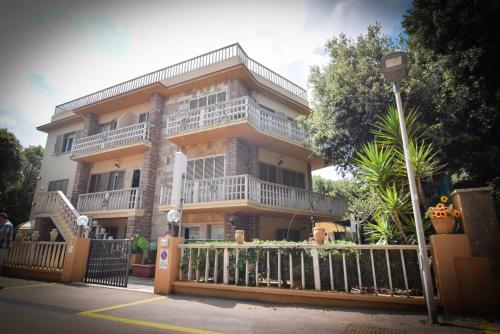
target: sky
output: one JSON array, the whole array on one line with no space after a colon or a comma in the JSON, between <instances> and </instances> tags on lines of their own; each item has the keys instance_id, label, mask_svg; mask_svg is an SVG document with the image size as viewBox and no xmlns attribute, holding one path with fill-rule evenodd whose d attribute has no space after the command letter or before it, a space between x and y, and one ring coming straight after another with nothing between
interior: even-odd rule
<instances>
[{"instance_id":1,"label":"sky","mask_svg":"<svg viewBox=\"0 0 500 334\"><path fill-rule=\"evenodd\" d=\"M395 37L402 31L400 20L410 5L409 0L275 0L173 1L87 0L83 1L1 0L0 8L0 128L6 128L15 134L23 146L34 145L45 145L46 134L36 130L36 126L48 123L57 105L144 74L233 43L238 42L250 57L310 91L307 81L310 65L324 65L328 60L323 47L327 40L342 33L353 38L364 33L369 24L380 22L385 33ZM315 173L328 178L339 177L332 168L327 168Z\"/></svg>"}]
</instances>

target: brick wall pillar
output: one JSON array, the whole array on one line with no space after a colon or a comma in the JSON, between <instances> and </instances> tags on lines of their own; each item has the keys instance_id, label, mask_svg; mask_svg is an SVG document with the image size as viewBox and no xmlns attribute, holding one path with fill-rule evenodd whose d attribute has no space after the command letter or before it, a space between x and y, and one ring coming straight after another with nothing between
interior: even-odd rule
<instances>
[{"instance_id":1,"label":"brick wall pillar","mask_svg":"<svg viewBox=\"0 0 500 334\"><path fill-rule=\"evenodd\" d=\"M258 146L246 143L235 137L226 139L226 175L230 176L233 175L237 175L248 174L257 177L259 173L258 160Z\"/></svg>"},{"instance_id":2,"label":"brick wall pillar","mask_svg":"<svg viewBox=\"0 0 500 334\"><path fill-rule=\"evenodd\" d=\"M232 79L229 84L229 99L234 99L243 96L248 96L249 94L248 90L247 89L242 83L239 79Z\"/></svg>"},{"instance_id":3,"label":"brick wall pillar","mask_svg":"<svg viewBox=\"0 0 500 334\"><path fill-rule=\"evenodd\" d=\"M91 165L90 163L78 162L76 168L73 188L70 201L76 208L79 195L87 192L88 183L89 183ZM84 137L92 135L97 133L99 124L97 115L90 113L84 115L84 123L81 136Z\"/></svg>"},{"instance_id":4,"label":"brick wall pillar","mask_svg":"<svg viewBox=\"0 0 500 334\"><path fill-rule=\"evenodd\" d=\"M234 241L235 231L238 230L245 230L245 241L251 241L254 239L259 237L259 216L247 216L239 215L234 217L234 221L231 223L228 215L227 220L225 223L225 239L229 241Z\"/></svg>"},{"instance_id":5,"label":"brick wall pillar","mask_svg":"<svg viewBox=\"0 0 500 334\"><path fill-rule=\"evenodd\" d=\"M152 217L154 206L154 200L156 180L157 170L159 159L159 152L161 144L161 120L164 103L164 99L160 94L156 93L151 96L150 100L151 104L149 112L150 139L151 145L150 149L144 153L144 162L141 174L140 186L142 190L142 203L143 217L136 216L128 218L126 234L126 238L131 238L136 234L141 234L147 238L151 238Z\"/></svg>"}]
</instances>

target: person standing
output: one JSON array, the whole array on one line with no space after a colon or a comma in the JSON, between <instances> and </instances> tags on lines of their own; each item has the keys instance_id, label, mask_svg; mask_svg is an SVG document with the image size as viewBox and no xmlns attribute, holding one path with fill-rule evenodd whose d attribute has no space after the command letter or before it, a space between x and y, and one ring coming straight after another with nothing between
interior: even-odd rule
<instances>
[{"instance_id":1,"label":"person standing","mask_svg":"<svg viewBox=\"0 0 500 334\"><path fill-rule=\"evenodd\" d=\"M12 240L13 240L14 230L13 224L9 221L6 213L0 213L0 275L2 274L3 268L4 263L8 255Z\"/></svg>"}]
</instances>

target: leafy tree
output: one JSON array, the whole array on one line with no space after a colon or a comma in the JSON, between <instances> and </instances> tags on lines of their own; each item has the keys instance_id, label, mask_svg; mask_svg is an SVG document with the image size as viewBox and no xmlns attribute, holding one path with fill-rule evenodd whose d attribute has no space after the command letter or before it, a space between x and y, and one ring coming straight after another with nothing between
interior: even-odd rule
<instances>
[{"instance_id":1,"label":"leafy tree","mask_svg":"<svg viewBox=\"0 0 500 334\"><path fill-rule=\"evenodd\" d=\"M5 211L9 214L9 219L15 224L21 223L29 219L30 212L34 193L40 170L43 153L43 148L40 146L30 146L23 149L15 135L4 129L0 129L0 156L2 160L0 167L0 210Z\"/></svg>"},{"instance_id":2,"label":"leafy tree","mask_svg":"<svg viewBox=\"0 0 500 334\"><path fill-rule=\"evenodd\" d=\"M377 210L379 205L378 199L373 190L367 183L359 179L328 180L320 177L321 176L313 176L313 191L332 196L347 198L348 206L345 219L349 219L354 215L358 221L364 222L369 221Z\"/></svg>"},{"instance_id":3,"label":"leafy tree","mask_svg":"<svg viewBox=\"0 0 500 334\"><path fill-rule=\"evenodd\" d=\"M414 0L412 6L403 20L402 24L408 35L407 46L412 51L409 76L407 81L410 87L418 86L423 89L425 98L433 106L426 116L436 131L434 141L441 149L454 181L462 186L481 186L487 184L494 186L500 203L500 142L498 138L498 129L500 125L500 41L500 1L477 1L455 0L446 1L428 0ZM429 89L424 88L417 82L423 80L429 83Z\"/></svg>"},{"instance_id":4,"label":"leafy tree","mask_svg":"<svg viewBox=\"0 0 500 334\"><path fill-rule=\"evenodd\" d=\"M7 209L13 223L21 223L28 220L33 200L34 193L38 179L43 155L43 148L39 145L37 146L31 146L24 148L22 152L24 158L23 169L22 167L23 180L19 187L16 188L12 191L7 200Z\"/></svg>"},{"instance_id":5,"label":"leafy tree","mask_svg":"<svg viewBox=\"0 0 500 334\"><path fill-rule=\"evenodd\" d=\"M4 128L0 130L0 161L1 159L0 168L0 201L3 203L8 193L20 185L22 181L22 170L23 162L22 147L14 134Z\"/></svg>"},{"instance_id":6,"label":"leafy tree","mask_svg":"<svg viewBox=\"0 0 500 334\"><path fill-rule=\"evenodd\" d=\"M380 115L384 114L393 96L390 84L383 79L378 65L381 58L386 54L394 50L396 46L387 35L382 34L380 24L368 26L367 34L358 37L355 41L342 34L338 37L334 37L326 43L326 48L330 61L325 67L312 66L309 80L313 89L313 97L312 106L314 111L308 118L305 123L312 137L313 146L321 153L327 162L334 162L344 171L353 169L352 158L355 152L360 149L362 144L371 140L370 125L375 122Z\"/></svg>"}]
</instances>

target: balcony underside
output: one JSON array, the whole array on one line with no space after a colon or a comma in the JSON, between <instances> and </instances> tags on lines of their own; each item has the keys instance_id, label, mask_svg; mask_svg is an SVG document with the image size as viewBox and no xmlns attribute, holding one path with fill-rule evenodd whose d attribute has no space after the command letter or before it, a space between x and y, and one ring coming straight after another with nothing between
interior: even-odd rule
<instances>
[{"instance_id":1,"label":"balcony underside","mask_svg":"<svg viewBox=\"0 0 500 334\"><path fill-rule=\"evenodd\" d=\"M129 156L140 154L146 152L151 147L151 143L146 141L141 141L134 143L118 147L99 150L94 152L89 153L75 156L71 157L72 160L80 162L86 162L93 163L101 161L117 159Z\"/></svg>"},{"instance_id":2,"label":"balcony underside","mask_svg":"<svg viewBox=\"0 0 500 334\"><path fill-rule=\"evenodd\" d=\"M125 218L135 216L143 216L144 213L142 209L121 209L117 210L105 210L87 211L83 211L78 213L85 215L90 216L94 219L115 218Z\"/></svg>"},{"instance_id":3,"label":"balcony underside","mask_svg":"<svg viewBox=\"0 0 500 334\"><path fill-rule=\"evenodd\" d=\"M297 219L306 218L311 216L311 211L307 209L299 210L297 208L293 208L263 205L254 201L244 199L242 200L236 200L218 201L199 203L187 203L183 205L183 210L186 214L190 213L211 212L224 210L228 213L236 213L260 214L268 216L285 217L290 217L294 215ZM318 212L314 210L314 215L315 219L319 218L331 220L341 220L341 218L333 213ZM175 207L167 204L168 205L159 205L158 208L160 212L167 212Z\"/></svg>"},{"instance_id":4,"label":"balcony underside","mask_svg":"<svg viewBox=\"0 0 500 334\"><path fill-rule=\"evenodd\" d=\"M276 137L269 134L256 128L247 120L240 120L242 121L233 122L214 127L210 127L166 136L164 138L170 141L180 147L197 144L201 142L214 141L223 138L227 138L236 137L245 140L250 143L258 145L263 148L278 152L282 154L302 160L307 160L309 159L314 170L316 166L322 167L316 159L310 160L312 151L305 147L282 138Z\"/></svg>"}]
</instances>

